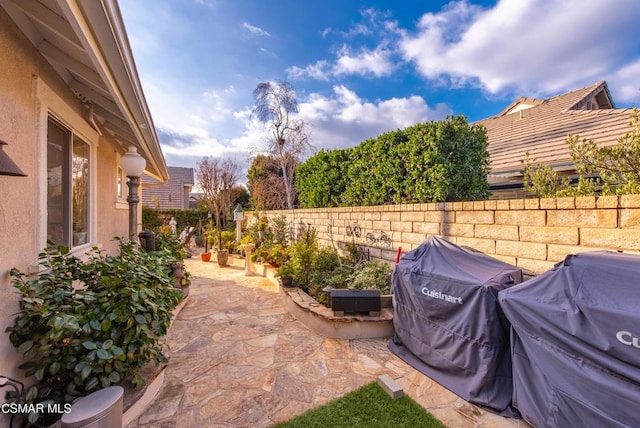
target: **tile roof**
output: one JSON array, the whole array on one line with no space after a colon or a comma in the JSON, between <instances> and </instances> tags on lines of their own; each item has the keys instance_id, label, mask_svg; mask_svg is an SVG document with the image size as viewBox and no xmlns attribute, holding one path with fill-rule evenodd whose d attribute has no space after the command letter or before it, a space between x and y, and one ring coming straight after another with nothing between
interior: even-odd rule
<instances>
[{"instance_id":1,"label":"tile roof","mask_svg":"<svg viewBox=\"0 0 640 428\"><path fill-rule=\"evenodd\" d=\"M596 84L543 100L528 98L521 98L515 101L498 115L476 122L486 127L491 163L491 176L519 176L522 169L522 161L528 152L531 158L543 163L557 167L572 165L569 149L566 140L569 134L577 135L582 139L592 139L599 145L613 145L617 143L617 138L631 130L629 126L631 109L615 109L605 81Z\"/></svg>"},{"instance_id":2,"label":"tile roof","mask_svg":"<svg viewBox=\"0 0 640 428\"><path fill-rule=\"evenodd\" d=\"M142 196L141 201L143 205L150 207L154 207L158 206L162 209L184 209L189 208L189 193L194 184L194 172L193 168L174 167L168 167L169 179L167 183L163 185L157 180L145 174L142 177Z\"/></svg>"}]
</instances>

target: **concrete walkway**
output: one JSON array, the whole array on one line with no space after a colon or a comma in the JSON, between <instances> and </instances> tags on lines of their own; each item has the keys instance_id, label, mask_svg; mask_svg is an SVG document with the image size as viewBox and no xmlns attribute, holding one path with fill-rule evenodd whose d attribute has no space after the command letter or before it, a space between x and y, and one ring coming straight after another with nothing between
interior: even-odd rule
<instances>
[{"instance_id":1,"label":"concrete walkway","mask_svg":"<svg viewBox=\"0 0 640 428\"><path fill-rule=\"evenodd\" d=\"M406 392L449 427L529 427L525 422L498 417L464 401L418 372L393 355L387 348L388 339L368 339L346 340L326 338L312 332L290 315L275 284L264 277L245 277L241 260L235 260L232 266L219 269L214 261L206 263L194 258L185 262L192 275L192 284L188 300L176 319L168 335L170 361L165 371L163 385L155 398L128 427L267 427L341 396L386 374L397 380Z\"/></svg>"}]
</instances>

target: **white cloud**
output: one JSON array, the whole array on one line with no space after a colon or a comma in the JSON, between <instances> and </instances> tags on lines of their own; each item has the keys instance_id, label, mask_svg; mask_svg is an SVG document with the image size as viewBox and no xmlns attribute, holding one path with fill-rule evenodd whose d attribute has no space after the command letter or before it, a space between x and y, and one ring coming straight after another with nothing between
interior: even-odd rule
<instances>
[{"instance_id":1,"label":"white cloud","mask_svg":"<svg viewBox=\"0 0 640 428\"><path fill-rule=\"evenodd\" d=\"M321 60L313 64L307 65L304 69L296 66L289 67L286 71L290 79L298 79L302 78L309 77L313 79L324 81L328 81L331 73L331 67L328 61Z\"/></svg>"},{"instance_id":2,"label":"white cloud","mask_svg":"<svg viewBox=\"0 0 640 428\"><path fill-rule=\"evenodd\" d=\"M391 47L392 39L398 38L397 22L385 20L390 16L390 12L382 12L374 8L370 8L359 11L363 22L354 23L348 30L342 31L327 27L321 33L322 37L326 38L331 34L349 41L337 50L335 60L320 60L305 67L293 66L287 69L288 76L293 79L306 78L327 81L333 76L353 75L382 77L390 75L396 68L394 61L395 49ZM373 49L367 46L351 47L350 43L359 38L369 40L374 39L377 44Z\"/></svg>"},{"instance_id":3,"label":"white cloud","mask_svg":"<svg viewBox=\"0 0 640 428\"><path fill-rule=\"evenodd\" d=\"M194 93L197 89L167 80L160 80L156 81L148 79L144 82L145 95L155 123L167 129L176 130L182 130L188 127L198 127L213 126L220 128L225 125L228 120L233 117L233 112L229 105L230 100L236 91L232 86L219 90L210 89L200 93Z\"/></svg>"},{"instance_id":4,"label":"white cloud","mask_svg":"<svg viewBox=\"0 0 640 428\"><path fill-rule=\"evenodd\" d=\"M370 76L381 77L390 75L396 69L392 60L393 51L381 44L375 50L369 50L366 46L355 52L345 45L337 52L337 60L332 65L329 61L321 60L303 68L296 66L289 67L287 70L288 77L292 79L310 78L323 81L328 81L331 76L350 75Z\"/></svg>"},{"instance_id":5,"label":"white cloud","mask_svg":"<svg viewBox=\"0 0 640 428\"><path fill-rule=\"evenodd\" d=\"M375 137L385 132L400 128L404 128L420 122L442 119L453 112L444 104L437 105L433 108L429 107L422 97L413 95L409 97L370 101L361 99L356 93L343 85L333 86L333 94L327 97L316 93L310 95L306 101L300 103L300 117L310 125L312 130L312 144L317 148L341 148L352 147L369 138Z\"/></svg>"},{"instance_id":6,"label":"white cloud","mask_svg":"<svg viewBox=\"0 0 640 428\"><path fill-rule=\"evenodd\" d=\"M259 27L255 26L252 25L246 22L243 22L242 27L247 30L252 34L256 36L267 37L271 37L271 34L268 32Z\"/></svg>"},{"instance_id":7,"label":"white cloud","mask_svg":"<svg viewBox=\"0 0 640 428\"><path fill-rule=\"evenodd\" d=\"M640 105L640 58L616 71L606 79L612 93L615 102L633 103L636 106Z\"/></svg>"},{"instance_id":8,"label":"white cloud","mask_svg":"<svg viewBox=\"0 0 640 428\"><path fill-rule=\"evenodd\" d=\"M391 74L394 68L391 58L393 52L380 45L373 51L363 47L359 52L353 53L348 47L344 46L338 53L338 58L333 68L333 73L336 75L350 74L361 75L372 75L376 77L380 77Z\"/></svg>"},{"instance_id":9,"label":"white cloud","mask_svg":"<svg viewBox=\"0 0 640 428\"><path fill-rule=\"evenodd\" d=\"M275 53L263 47L260 47L259 50L260 53L265 56L273 58L276 58L277 56Z\"/></svg>"},{"instance_id":10,"label":"white cloud","mask_svg":"<svg viewBox=\"0 0 640 428\"><path fill-rule=\"evenodd\" d=\"M537 91L552 93L595 82L603 78L603 74L624 64L626 54L637 52L637 43L625 36L622 28L635 26L640 18L640 11L635 0L622 0L612 3L607 0L578 1L556 0L501 0L494 8L484 10L465 1L452 2L439 13L426 13L421 19L415 33L403 32L400 49L405 60L412 61L423 76L435 80L444 79L454 85L476 85L491 93L497 93L507 88L516 89L532 95Z\"/></svg>"}]
</instances>

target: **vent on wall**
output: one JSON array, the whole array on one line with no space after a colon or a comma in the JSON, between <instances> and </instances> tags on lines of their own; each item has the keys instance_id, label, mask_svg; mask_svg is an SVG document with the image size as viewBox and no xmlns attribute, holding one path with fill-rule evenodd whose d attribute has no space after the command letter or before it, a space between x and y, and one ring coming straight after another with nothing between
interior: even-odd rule
<instances>
[{"instance_id":1,"label":"vent on wall","mask_svg":"<svg viewBox=\"0 0 640 428\"><path fill-rule=\"evenodd\" d=\"M74 89L73 90L74 94L79 98L82 103L90 103L91 101L91 100L81 93Z\"/></svg>"}]
</instances>

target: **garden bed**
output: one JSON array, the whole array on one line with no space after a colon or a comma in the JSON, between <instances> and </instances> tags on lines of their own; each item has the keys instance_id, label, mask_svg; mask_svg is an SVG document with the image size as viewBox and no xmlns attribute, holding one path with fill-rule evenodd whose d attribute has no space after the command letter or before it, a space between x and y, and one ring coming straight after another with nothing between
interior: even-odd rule
<instances>
[{"instance_id":1,"label":"garden bed","mask_svg":"<svg viewBox=\"0 0 640 428\"><path fill-rule=\"evenodd\" d=\"M354 339L388 337L393 336L393 311L389 304L382 308L379 316L371 316L363 314L353 315L335 316L331 309L319 303L300 288L287 288L279 286L286 306L291 314L313 331L327 337L342 339ZM389 301L389 297L383 296L383 301Z\"/></svg>"}]
</instances>

